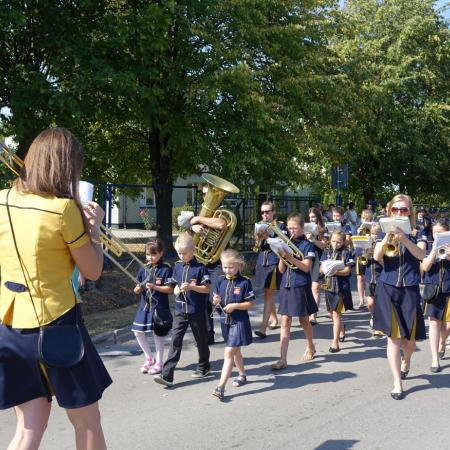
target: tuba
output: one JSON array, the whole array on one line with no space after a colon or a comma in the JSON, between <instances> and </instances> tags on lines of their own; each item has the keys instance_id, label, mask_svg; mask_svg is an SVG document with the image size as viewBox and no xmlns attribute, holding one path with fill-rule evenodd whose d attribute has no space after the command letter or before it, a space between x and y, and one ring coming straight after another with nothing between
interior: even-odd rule
<instances>
[{"instance_id":1,"label":"tuba","mask_svg":"<svg viewBox=\"0 0 450 450\"><path fill-rule=\"evenodd\" d=\"M294 256L301 261L304 259L304 255L294 243L283 232L278 226L275 221L269 224L269 228L281 241L289 247L292 251L293 256ZM285 258L278 255L283 262L284 262L286 266L292 269L297 269L297 267Z\"/></svg>"},{"instance_id":2,"label":"tuba","mask_svg":"<svg viewBox=\"0 0 450 450\"><path fill-rule=\"evenodd\" d=\"M100 235L99 239L103 246L102 250L104 255L108 259L134 282L142 287L145 283L145 279L141 284L138 280L131 272L131 267L136 265L136 270L146 267L127 247L123 242L112 234L110 229L102 224L100 226ZM21 158L14 154L5 145L0 142L0 161L4 163L11 171L18 176L20 176L21 169L24 163ZM125 255L131 260L127 262L119 261L119 258Z\"/></svg>"},{"instance_id":3,"label":"tuba","mask_svg":"<svg viewBox=\"0 0 450 450\"><path fill-rule=\"evenodd\" d=\"M198 233L194 235L195 254L196 259L205 265L216 262L220 257L221 252L223 251L231 238L237 223L236 215L232 212L224 209L218 209L226 194L231 193L235 194L239 193L239 189L233 184L217 176L208 174L201 175L208 185L208 190L200 211L199 216L203 217L224 219L226 223L226 227L222 230L217 230L203 225L203 229L207 230L203 233Z\"/></svg>"}]
</instances>

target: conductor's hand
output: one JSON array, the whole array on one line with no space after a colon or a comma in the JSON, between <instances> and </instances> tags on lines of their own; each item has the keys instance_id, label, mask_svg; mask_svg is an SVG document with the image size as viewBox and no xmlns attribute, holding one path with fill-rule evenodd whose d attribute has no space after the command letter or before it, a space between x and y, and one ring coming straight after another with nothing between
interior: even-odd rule
<instances>
[{"instance_id":1,"label":"conductor's hand","mask_svg":"<svg viewBox=\"0 0 450 450\"><path fill-rule=\"evenodd\" d=\"M96 226L100 226L103 220L105 213L98 203L94 202L89 202L83 209L84 214L87 221L90 227Z\"/></svg>"}]
</instances>

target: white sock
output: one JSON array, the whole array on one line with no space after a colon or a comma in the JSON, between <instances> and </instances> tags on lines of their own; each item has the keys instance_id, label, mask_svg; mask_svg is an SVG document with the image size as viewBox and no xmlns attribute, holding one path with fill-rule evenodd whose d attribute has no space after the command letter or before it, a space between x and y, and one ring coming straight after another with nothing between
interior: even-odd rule
<instances>
[{"instance_id":1,"label":"white sock","mask_svg":"<svg viewBox=\"0 0 450 450\"><path fill-rule=\"evenodd\" d=\"M156 362L161 364L163 363L164 345L164 337L159 336L154 333L153 334L156 351Z\"/></svg>"},{"instance_id":2,"label":"white sock","mask_svg":"<svg viewBox=\"0 0 450 450\"><path fill-rule=\"evenodd\" d=\"M138 343L145 355L146 359L148 359L148 360L153 358L153 356L148 339L145 332L134 332L136 339Z\"/></svg>"}]
</instances>

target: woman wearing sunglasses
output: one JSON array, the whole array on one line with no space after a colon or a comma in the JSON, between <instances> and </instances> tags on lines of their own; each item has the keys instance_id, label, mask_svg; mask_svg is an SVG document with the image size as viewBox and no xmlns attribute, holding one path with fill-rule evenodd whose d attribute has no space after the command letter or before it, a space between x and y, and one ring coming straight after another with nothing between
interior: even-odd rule
<instances>
[{"instance_id":1,"label":"woman wearing sunglasses","mask_svg":"<svg viewBox=\"0 0 450 450\"><path fill-rule=\"evenodd\" d=\"M267 327L274 330L278 325L278 320L275 307L274 296L275 291L279 289L281 279L281 275L278 270L278 266L279 258L270 248L266 241L269 235L266 229L258 233L255 237L255 249L257 249L258 255L255 270L255 283L258 289L264 288L264 305L263 316L261 324L255 335L261 338L266 338L266 333ZM262 219L261 223L269 224L275 220L276 214L275 206L272 202L266 201L262 203L260 211ZM284 224L278 222L278 226L283 230L285 230Z\"/></svg>"},{"instance_id":2,"label":"woman wearing sunglasses","mask_svg":"<svg viewBox=\"0 0 450 450\"><path fill-rule=\"evenodd\" d=\"M380 330L388 336L387 355L394 382L394 388L391 392L391 397L396 400L404 399L402 380L406 379L410 368L411 356L415 349L415 339L426 339L424 320L420 306L420 294L419 290L420 274L420 262L425 256L424 250L417 245L414 231L409 235L404 234L398 227L394 236L386 234L382 240L376 244L373 258L383 266L376 289L373 317L373 325L375 330ZM410 221L412 230L414 230L415 215L413 210L411 198L406 195L398 194L387 205L387 217L408 217ZM399 251L394 256L386 254L386 247L390 243L397 245ZM403 351L403 359L401 359L401 347Z\"/></svg>"}]
</instances>

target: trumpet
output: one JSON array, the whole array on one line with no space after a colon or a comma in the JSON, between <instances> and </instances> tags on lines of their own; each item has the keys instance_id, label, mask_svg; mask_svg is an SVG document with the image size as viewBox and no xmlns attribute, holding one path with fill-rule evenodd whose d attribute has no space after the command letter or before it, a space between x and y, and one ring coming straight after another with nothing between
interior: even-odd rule
<instances>
[{"instance_id":1,"label":"trumpet","mask_svg":"<svg viewBox=\"0 0 450 450\"><path fill-rule=\"evenodd\" d=\"M112 234L111 230L102 224L100 224L100 235L99 239L103 246L102 252L109 260L132 280L136 284L142 285L131 272L131 265L137 265L136 273L140 268L144 268L146 267L127 247L123 242ZM19 176L24 163L21 158L16 155L2 143L0 143L0 161L4 163L13 173ZM122 264L118 259L126 254L131 260L127 263Z\"/></svg>"},{"instance_id":2,"label":"trumpet","mask_svg":"<svg viewBox=\"0 0 450 450\"><path fill-rule=\"evenodd\" d=\"M275 221L268 226L269 230L273 232L284 244L288 246L292 253L294 257L301 261L304 260L304 254L298 248L283 232L278 226ZM278 255L283 262L291 269L296 269L297 267L292 263L284 257Z\"/></svg>"},{"instance_id":3,"label":"trumpet","mask_svg":"<svg viewBox=\"0 0 450 450\"><path fill-rule=\"evenodd\" d=\"M387 257L395 257L399 255L400 251L400 250L398 243L394 241L394 235L391 233L389 233L387 242L384 247L384 255Z\"/></svg>"},{"instance_id":4,"label":"trumpet","mask_svg":"<svg viewBox=\"0 0 450 450\"><path fill-rule=\"evenodd\" d=\"M361 236L352 236L351 238L354 248L359 248L363 249L363 254L358 257L360 265L367 265L371 256L371 253L373 253L373 244L370 235L364 235L366 236L359 235Z\"/></svg>"},{"instance_id":5,"label":"trumpet","mask_svg":"<svg viewBox=\"0 0 450 450\"><path fill-rule=\"evenodd\" d=\"M447 258L447 254L445 246L441 246L436 249L436 258L439 260L446 260Z\"/></svg>"}]
</instances>

